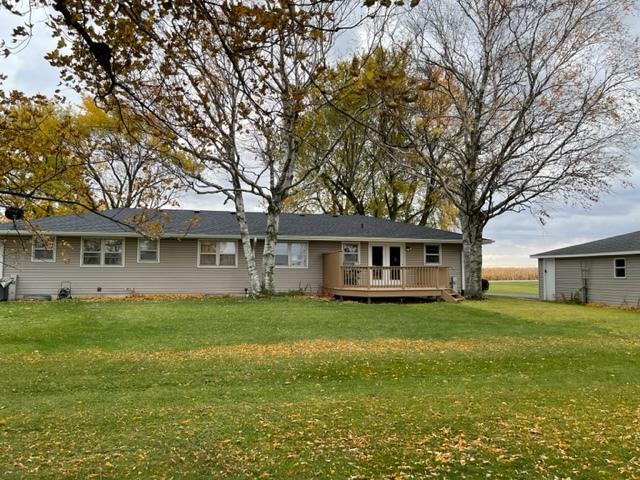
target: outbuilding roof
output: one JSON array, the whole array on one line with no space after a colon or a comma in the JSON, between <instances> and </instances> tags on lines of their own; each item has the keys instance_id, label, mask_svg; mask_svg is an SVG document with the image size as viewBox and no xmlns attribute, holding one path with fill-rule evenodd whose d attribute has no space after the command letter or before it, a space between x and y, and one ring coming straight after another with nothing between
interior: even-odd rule
<instances>
[{"instance_id":1,"label":"outbuilding roof","mask_svg":"<svg viewBox=\"0 0 640 480\"><path fill-rule=\"evenodd\" d=\"M585 243L562 248L540 253L530 256L534 258L578 257L585 256L604 256L624 254L640 254L640 231L633 232Z\"/></svg>"},{"instance_id":2,"label":"outbuilding roof","mask_svg":"<svg viewBox=\"0 0 640 480\"><path fill-rule=\"evenodd\" d=\"M156 231L163 237L240 237L239 226L234 212L166 209L156 211L126 208L106 211L99 214L91 212L81 214L49 217L36 220L31 223L18 222L16 231L12 223L0 224L0 234L28 233L36 229L44 234L76 236L94 234L120 236L138 236L141 231ZM332 239L395 239L462 243L462 235L458 233L371 217L354 215L302 214L280 214L279 238ZM267 217L265 213L246 213L251 234L260 237L264 237Z\"/></svg>"}]
</instances>

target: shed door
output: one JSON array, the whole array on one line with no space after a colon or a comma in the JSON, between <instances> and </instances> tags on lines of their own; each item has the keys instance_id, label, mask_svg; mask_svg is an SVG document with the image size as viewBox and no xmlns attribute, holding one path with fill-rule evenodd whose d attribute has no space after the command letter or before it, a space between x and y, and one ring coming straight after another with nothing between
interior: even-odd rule
<instances>
[{"instance_id":1,"label":"shed door","mask_svg":"<svg viewBox=\"0 0 640 480\"><path fill-rule=\"evenodd\" d=\"M555 259L552 258L548 259L544 259L543 264L543 271L544 277L543 281L544 285L544 300L548 300L551 301L555 300Z\"/></svg>"}]
</instances>

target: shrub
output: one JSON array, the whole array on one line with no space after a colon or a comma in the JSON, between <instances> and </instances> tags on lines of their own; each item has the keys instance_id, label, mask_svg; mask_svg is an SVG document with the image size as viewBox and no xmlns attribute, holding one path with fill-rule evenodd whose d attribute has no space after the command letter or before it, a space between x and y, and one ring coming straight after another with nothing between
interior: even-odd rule
<instances>
[{"instance_id":1,"label":"shrub","mask_svg":"<svg viewBox=\"0 0 640 480\"><path fill-rule=\"evenodd\" d=\"M489 290L490 284L489 280L483 278L481 281L482 281L482 291L485 292Z\"/></svg>"}]
</instances>

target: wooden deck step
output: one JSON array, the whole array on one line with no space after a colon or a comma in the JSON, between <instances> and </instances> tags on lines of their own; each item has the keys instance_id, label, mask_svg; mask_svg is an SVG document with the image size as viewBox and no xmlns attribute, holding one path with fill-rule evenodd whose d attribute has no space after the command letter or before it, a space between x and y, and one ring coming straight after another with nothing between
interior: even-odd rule
<instances>
[{"instance_id":1,"label":"wooden deck step","mask_svg":"<svg viewBox=\"0 0 640 480\"><path fill-rule=\"evenodd\" d=\"M446 289L442 290L442 300L443 298L446 302L453 303L458 303L464 301L464 297L463 297L457 292L451 289Z\"/></svg>"}]
</instances>

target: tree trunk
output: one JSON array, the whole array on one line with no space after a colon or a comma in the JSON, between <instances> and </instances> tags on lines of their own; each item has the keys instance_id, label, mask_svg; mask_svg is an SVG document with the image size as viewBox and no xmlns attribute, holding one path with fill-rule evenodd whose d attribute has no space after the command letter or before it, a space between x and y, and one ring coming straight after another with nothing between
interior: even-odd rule
<instances>
[{"instance_id":1,"label":"tree trunk","mask_svg":"<svg viewBox=\"0 0 640 480\"><path fill-rule=\"evenodd\" d=\"M464 282L465 282L464 291L465 298L470 299L483 299L482 282L482 257L483 233L484 223L481 215L475 214L470 215L464 212L459 213L462 228L463 242Z\"/></svg>"},{"instance_id":2,"label":"tree trunk","mask_svg":"<svg viewBox=\"0 0 640 480\"><path fill-rule=\"evenodd\" d=\"M263 266L262 293L266 295L271 295L275 293L274 271L275 265L275 250L279 228L279 212L277 208L273 206L269 206L267 210L267 221L263 254Z\"/></svg>"},{"instance_id":3,"label":"tree trunk","mask_svg":"<svg viewBox=\"0 0 640 480\"><path fill-rule=\"evenodd\" d=\"M234 202L236 210L236 216L240 230L241 242L249 276L249 281L248 294L251 298L255 298L260 294L261 286L260 277L257 269L255 257L255 250L252 246L249 228L247 223L243 196L241 192L236 191L234 195Z\"/></svg>"}]
</instances>

